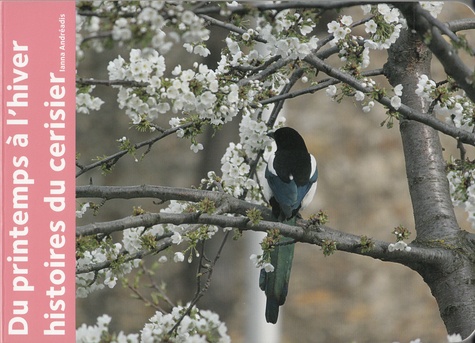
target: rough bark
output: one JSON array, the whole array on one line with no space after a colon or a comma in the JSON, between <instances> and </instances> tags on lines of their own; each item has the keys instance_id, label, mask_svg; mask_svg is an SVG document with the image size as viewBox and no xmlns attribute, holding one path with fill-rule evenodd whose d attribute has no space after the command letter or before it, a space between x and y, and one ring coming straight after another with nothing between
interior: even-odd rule
<instances>
[{"instance_id":1,"label":"rough bark","mask_svg":"<svg viewBox=\"0 0 475 343\"><path fill-rule=\"evenodd\" d=\"M407 264L419 273L428 285L439 306L440 313L449 333L459 333L465 338L475 329L475 273L473 236L461 230L458 226L451 201L442 150L437 130L418 122L401 118L400 123L400 132L403 145L409 189L413 208L417 237L414 244L425 248L435 247L454 252L435 262L421 260L414 264ZM403 84L402 103L418 111L426 112L429 104L424 104L415 93L418 77L423 74L430 76L431 51L418 39L418 34L405 30L389 51L388 61L384 68L385 74L392 85Z\"/></svg>"}]
</instances>

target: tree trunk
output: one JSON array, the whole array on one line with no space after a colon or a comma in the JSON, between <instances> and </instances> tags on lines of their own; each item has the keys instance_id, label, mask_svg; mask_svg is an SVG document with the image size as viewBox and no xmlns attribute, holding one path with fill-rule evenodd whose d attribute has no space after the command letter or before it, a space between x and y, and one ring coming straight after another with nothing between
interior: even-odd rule
<instances>
[{"instance_id":1,"label":"tree trunk","mask_svg":"<svg viewBox=\"0 0 475 343\"><path fill-rule=\"evenodd\" d=\"M413 243L420 246L445 250L447 257L437 262L426 260L408 264L408 266L418 272L430 288L438 304L441 316L449 333L458 333L466 338L475 328L475 243L474 236L460 229L453 210L445 168L445 162L442 155L442 149L437 131L426 125L401 118L400 123L400 131L403 145L409 189L413 208L417 237ZM430 78L431 51L409 30L402 31L400 38L388 51L389 56L384 71L392 86L403 84L402 102L423 113L427 112L428 106L415 93L419 76L425 74Z\"/></svg>"}]
</instances>

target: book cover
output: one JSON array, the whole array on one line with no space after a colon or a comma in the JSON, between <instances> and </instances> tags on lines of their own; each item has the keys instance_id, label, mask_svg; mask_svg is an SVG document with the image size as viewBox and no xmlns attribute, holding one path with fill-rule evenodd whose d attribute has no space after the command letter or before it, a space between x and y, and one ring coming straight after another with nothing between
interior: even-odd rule
<instances>
[{"instance_id":1,"label":"book cover","mask_svg":"<svg viewBox=\"0 0 475 343\"><path fill-rule=\"evenodd\" d=\"M2 105L1 140L1 256L2 287L1 296L1 342L7 343L26 342L73 342L75 335L75 199L75 177L75 1L4 1L0 4L2 85L1 90Z\"/></svg>"}]
</instances>

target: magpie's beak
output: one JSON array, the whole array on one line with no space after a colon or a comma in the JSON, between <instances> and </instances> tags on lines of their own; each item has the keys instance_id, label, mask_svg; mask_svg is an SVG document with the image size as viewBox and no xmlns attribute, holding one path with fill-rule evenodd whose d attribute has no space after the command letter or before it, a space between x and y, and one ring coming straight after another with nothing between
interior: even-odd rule
<instances>
[{"instance_id":1,"label":"magpie's beak","mask_svg":"<svg viewBox=\"0 0 475 343\"><path fill-rule=\"evenodd\" d=\"M274 136L274 132L273 131L268 133L267 132L267 136L273 139L276 138Z\"/></svg>"}]
</instances>

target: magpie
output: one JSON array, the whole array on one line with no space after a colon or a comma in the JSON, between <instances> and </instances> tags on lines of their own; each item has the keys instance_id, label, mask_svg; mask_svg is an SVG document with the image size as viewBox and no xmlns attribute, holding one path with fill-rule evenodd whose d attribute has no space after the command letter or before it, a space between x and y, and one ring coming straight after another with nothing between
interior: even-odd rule
<instances>
[{"instance_id":1,"label":"magpie","mask_svg":"<svg viewBox=\"0 0 475 343\"><path fill-rule=\"evenodd\" d=\"M313 155L309 154L303 138L297 131L289 127L284 127L268 134L275 141L276 147L268 159L265 172L264 193L272 208L272 213L276 220L291 225L295 225L295 220L300 210L307 206L311 201L316 191L318 173L316 160ZM266 308L266 321L275 324L278 318L279 307L284 304L287 295L295 244L292 239L283 237L280 241L280 245L276 245L270 254L271 258L271 263L274 267L274 272L267 272L262 268L260 275L259 283L261 290L265 291L267 299Z\"/></svg>"}]
</instances>

